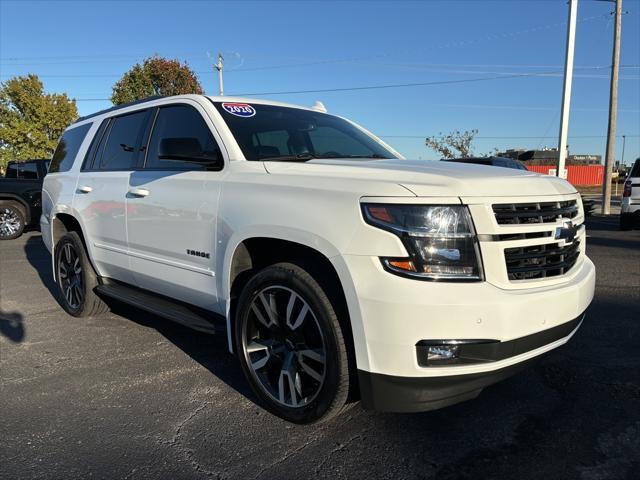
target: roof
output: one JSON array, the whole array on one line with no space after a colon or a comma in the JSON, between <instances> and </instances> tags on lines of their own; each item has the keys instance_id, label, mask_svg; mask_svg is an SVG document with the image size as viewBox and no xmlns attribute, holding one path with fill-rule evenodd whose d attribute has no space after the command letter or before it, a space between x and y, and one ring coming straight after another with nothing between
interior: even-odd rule
<instances>
[{"instance_id":1,"label":"roof","mask_svg":"<svg viewBox=\"0 0 640 480\"><path fill-rule=\"evenodd\" d=\"M241 97L223 96L208 96L202 95L200 96L205 97L214 102L227 102L244 103L263 104L309 110L315 110L311 107L309 107L270 100ZM123 104L116 105L112 107L78 118L73 124L79 123L88 119L102 115L107 113L114 112L133 106L160 99L168 99L173 97L169 96L156 95L147 97L146 98ZM182 97L182 95L176 95L175 98Z\"/></svg>"},{"instance_id":2,"label":"roof","mask_svg":"<svg viewBox=\"0 0 640 480\"><path fill-rule=\"evenodd\" d=\"M74 123L74 124L103 114L122 109L135 105L136 105L166 97L159 95L155 96L151 96L135 101L117 105L82 117L79 117Z\"/></svg>"}]
</instances>

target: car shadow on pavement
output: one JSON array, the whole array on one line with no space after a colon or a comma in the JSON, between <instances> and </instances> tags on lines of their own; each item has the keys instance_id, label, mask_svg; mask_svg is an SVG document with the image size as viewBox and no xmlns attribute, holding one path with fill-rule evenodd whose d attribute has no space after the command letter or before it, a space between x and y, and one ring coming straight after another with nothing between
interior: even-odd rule
<instances>
[{"instance_id":1,"label":"car shadow on pavement","mask_svg":"<svg viewBox=\"0 0 640 480\"><path fill-rule=\"evenodd\" d=\"M18 343L24 339L25 331L23 319L23 315L17 312L5 312L0 309L0 334L6 337L13 342Z\"/></svg>"},{"instance_id":2,"label":"car shadow on pavement","mask_svg":"<svg viewBox=\"0 0 640 480\"><path fill-rule=\"evenodd\" d=\"M594 232L600 231L615 232L620 232L620 224L619 215L608 215L610 216L595 215L587 218L585 222L587 227L587 231L590 235ZM636 228L640 227L640 225L637 224L633 226Z\"/></svg>"},{"instance_id":3,"label":"car shadow on pavement","mask_svg":"<svg viewBox=\"0 0 640 480\"><path fill-rule=\"evenodd\" d=\"M258 400L247 383L240 366L235 356L229 353L226 332L212 334L202 333L147 312L108 298L107 302L112 313L145 327L152 328L226 384L240 394L254 403L259 404Z\"/></svg>"},{"instance_id":4,"label":"car shadow on pavement","mask_svg":"<svg viewBox=\"0 0 640 480\"><path fill-rule=\"evenodd\" d=\"M24 251L28 262L36 271L42 283L48 290L51 294L57 301L57 293L56 285L54 281L51 269L51 257L42 240L42 235L34 235L27 240L24 247Z\"/></svg>"},{"instance_id":5,"label":"car shadow on pavement","mask_svg":"<svg viewBox=\"0 0 640 480\"><path fill-rule=\"evenodd\" d=\"M167 339L229 386L245 397L257 404L257 399L244 379L241 369L234 356L228 352L227 339L225 332L214 335L198 332L142 310L109 299L107 301L113 314L117 315L143 326L155 329ZM24 247L24 252L29 263L37 272L43 284L57 302L57 288L51 273L51 256L44 246L41 235L37 235L28 239ZM7 323L3 320L0 325L3 334L7 335L4 330L12 331L13 338L18 338L16 320L13 316L12 324Z\"/></svg>"},{"instance_id":6,"label":"car shadow on pavement","mask_svg":"<svg viewBox=\"0 0 640 480\"><path fill-rule=\"evenodd\" d=\"M608 217L592 217L587 220L587 249L590 246L600 246L608 248L627 249L636 249L640 248L640 238L636 232L632 231L619 232L618 216L610 216Z\"/></svg>"}]
</instances>

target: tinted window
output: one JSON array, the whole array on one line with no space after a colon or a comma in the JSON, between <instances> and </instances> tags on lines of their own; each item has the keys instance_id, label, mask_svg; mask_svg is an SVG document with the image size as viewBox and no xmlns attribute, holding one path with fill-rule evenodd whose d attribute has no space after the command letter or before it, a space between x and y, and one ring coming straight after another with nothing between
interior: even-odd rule
<instances>
[{"instance_id":1,"label":"tinted window","mask_svg":"<svg viewBox=\"0 0 640 480\"><path fill-rule=\"evenodd\" d=\"M84 139L92 124L88 123L68 130L63 134L54 154L49 167L49 172L62 172L67 171L72 167L73 162Z\"/></svg>"},{"instance_id":2,"label":"tinted window","mask_svg":"<svg viewBox=\"0 0 640 480\"><path fill-rule=\"evenodd\" d=\"M18 174L19 178L28 179L38 179L38 171L36 163L23 163L19 165L19 169Z\"/></svg>"},{"instance_id":3,"label":"tinted window","mask_svg":"<svg viewBox=\"0 0 640 480\"><path fill-rule=\"evenodd\" d=\"M289 133L285 130L276 130L270 131L256 132L253 137L252 144L259 156L271 155L285 155L293 153L288 142L289 138Z\"/></svg>"},{"instance_id":4,"label":"tinted window","mask_svg":"<svg viewBox=\"0 0 640 480\"><path fill-rule=\"evenodd\" d=\"M109 170L113 170L132 169L135 165L139 148L139 138L148 113L146 110L127 115L113 118L111 122L109 130L106 134L106 140L101 151L100 160L94 168Z\"/></svg>"},{"instance_id":5,"label":"tinted window","mask_svg":"<svg viewBox=\"0 0 640 480\"><path fill-rule=\"evenodd\" d=\"M629 173L629 177L640 177L640 159L636 159L635 163L630 174Z\"/></svg>"},{"instance_id":6,"label":"tinted window","mask_svg":"<svg viewBox=\"0 0 640 480\"><path fill-rule=\"evenodd\" d=\"M362 154L362 145L357 139L338 129L330 126L319 126L314 130L313 135L310 135L315 152L321 155L323 154L338 153L342 156L357 156Z\"/></svg>"},{"instance_id":7,"label":"tinted window","mask_svg":"<svg viewBox=\"0 0 640 480\"><path fill-rule=\"evenodd\" d=\"M38 167L36 163L32 162L15 162L8 165L5 177L7 178L26 179L38 179L39 177Z\"/></svg>"},{"instance_id":8,"label":"tinted window","mask_svg":"<svg viewBox=\"0 0 640 480\"><path fill-rule=\"evenodd\" d=\"M5 178L18 178L18 165L15 163L13 163L8 165L5 174Z\"/></svg>"},{"instance_id":9,"label":"tinted window","mask_svg":"<svg viewBox=\"0 0 640 480\"><path fill-rule=\"evenodd\" d=\"M321 158L357 157L370 158L395 158L394 154L390 152L368 135L344 119L319 112L302 109L259 104L249 105L245 104L213 102L217 109L224 119L239 145L246 159L251 160L261 160L279 156L300 155L311 155ZM272 138L266 139L267 133Z\"/></svg>"},{"instance_id":10,"label":"tinted window","mask_svg":"<svg viewBox=\"0 0 640 480\"><path fill-rule=\"evenodd\" d=\"M102 150L99 150L99 146L104 146L102 141L105 132L111 120L107 119L103 121L93 137L93 138L85 156L82 167L83 172L86 169L92 169L93 167L94 160L96 156L96 152Z\"/></svg>"},{"instance_id":11,"label":"tinted window","mask_svg":"<svg viewBox=\"0 0 640 480\"><path fill-rule=\"evenodd\" d=\"M158 151L161 140L166 138L179 139L196 139L201 147L204 155L215 157L220 155L220 150L209 128L198 111L192 107L184 105L177 105L160 108L157 115L150 140L146 163L146 168L163 169L204 169L205 165L197 163L163 159L158 159Z\"/></svg>"}]
</instances>

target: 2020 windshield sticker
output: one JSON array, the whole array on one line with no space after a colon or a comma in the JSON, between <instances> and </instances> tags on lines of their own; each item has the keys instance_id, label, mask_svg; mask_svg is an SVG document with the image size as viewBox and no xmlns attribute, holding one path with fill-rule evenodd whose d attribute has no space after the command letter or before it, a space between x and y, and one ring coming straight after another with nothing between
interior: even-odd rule
<instances>
[{"instance_id":1,"label":"2020 windshield sticker","mask_svg":"<svg viewBox=\"0 0 640 480\"><path fill-rule=\"evenodd\" d=\"M246 118L252 117L257 113L254 107L248 104L244 103L222 103L223 109L229 113L236 116Z\"/></svg>"}]
</instances>

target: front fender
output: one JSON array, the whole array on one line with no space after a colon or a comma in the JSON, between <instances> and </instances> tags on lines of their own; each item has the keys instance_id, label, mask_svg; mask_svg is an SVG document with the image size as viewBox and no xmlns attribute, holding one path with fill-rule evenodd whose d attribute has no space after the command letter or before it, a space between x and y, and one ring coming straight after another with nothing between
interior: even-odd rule
<instances>
[{"instance_id":1,"label":"front fender","mask_svg":"<svg viewBox=\"0 0 640 480\"><path fill-rule=\"evenodd\" d=\"M220 298L227 305L230 297L231 281L231 265L234 254L241 243L252 238L267 238L283 240L299 244L313 249L319 252L330 260L334 257L339 256L339 252L335 246L331 244L328 240L314 233L290 227L276 227L265 225L250 225L240 231L235 232L226 241L224 247L224 255L217 257L221 259L221 263L215 270L223 273L218 276L218 291L221 292Z\"/></svg>"},{"instance_id":2,"label":"front fender","mask_svg":"<svg viewBox=\"0 0 640 480\"><path fill-rule=\"evenodd\" d=\"M317 251L329 260L337 274L345 296L353 334L358 368L367 368L368 364L366 348L366 343L357 341L364 338L363 325L359 304L357 300L354 283L343 257L335 246L325 238L314 233L299 229L288 227L278 227L259 225L253 225L245 228L229 237L224 248L224 255L220 255L221 263L217 270L222 273L218 276L219 300L219 310L225 314L227 323L228 347L230 352L234 352L230 311L231 273L231 268L233 257L241 243L252 238L266 238L283 240L299 244Z\"/></svg>"}]
</instances>

